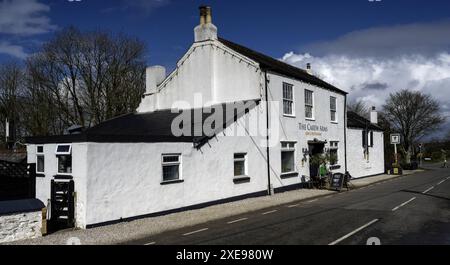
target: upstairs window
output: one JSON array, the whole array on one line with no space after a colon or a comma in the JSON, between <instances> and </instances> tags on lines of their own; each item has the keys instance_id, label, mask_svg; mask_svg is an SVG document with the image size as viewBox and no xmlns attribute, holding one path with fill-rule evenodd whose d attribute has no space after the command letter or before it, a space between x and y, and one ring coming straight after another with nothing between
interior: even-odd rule
<instances>
[{"instance_id":1,"label":"upstairs window","mask_svg":"<svg viewBox=\"0 0 450 265\"><path fill-rule=\"evenodd\" d=\"M281 142L281 172L282 174L286 174L295 172L295 142Z\"/></svg>"},{"instance_id":2,"label":"upstairs window","mask_svg":"<svg viewBox=\"0 0 450 265\"><path fill-rule=\"evenodd\" d=\"M337 101L336 97L330 97L330 109L331 121L333 122L337 122Z\"/></svg>"},{"instance_id":3,"label":"upstairs window","mask_svg":"<svg viewBox=\"0 0 450 265\"><path fill-rule=\"evenodd\" d=\"M180 169L181 163L181 155L162 155L162 180L163 182L167 182L179 180L181 179Z\"/></svg>"},{"instance_id":4,"label":"upstairs window","mask_svg":"<svg viewBox=\"0 0 450 265\"><path fill-rule=\"evenodd\" d=\"M309 90L305 90L305 115L306 119L314 119L314 97L313 92Z\"/></svg>"},{"instance_id":5,"label":"upstairs window","mask_svg":"<svg viewBox=\"0 0 450 265\"><path fill-rule=\"evenodd\" d=\"M45 170L45 164L44 147L42 146L37 146L36 151L36 173L40 174L44 174Z\"/></svg>"},{"instance_id":6,"label":"upstairs window","mask_svg":"<svg viewBox=\"0 0 450 265\"><path fill-rule=\"evenodd\" d=\"M293 116L294 114L294 102L293 89L293 85L287 83L283 83L283 114L286 115Z\"/></svg>"},{"instance_id":7,"label":"upstairs window","mask_svg":"<svg viewBox=\"0 0 450 265\"><path fill-rule=\"evenodd\" d=\"M57 145L56 150L57 164L58 170L58 174L72 174L72 155L71 150L72 152L72 146L69 144L59 144L61 145Z\"/></svg>"},{"instance_id":8,"label":"upstairs window","mask_svg":"<svg viewBox=\"0 0 450 265\"><path fill-rule=\"evenodd\" d=\"M243 176L247 175L246 166L246 160L247 154L243 153L236 153L238 154L234 154L234 176Z\"/></svg>"}]
</instances>

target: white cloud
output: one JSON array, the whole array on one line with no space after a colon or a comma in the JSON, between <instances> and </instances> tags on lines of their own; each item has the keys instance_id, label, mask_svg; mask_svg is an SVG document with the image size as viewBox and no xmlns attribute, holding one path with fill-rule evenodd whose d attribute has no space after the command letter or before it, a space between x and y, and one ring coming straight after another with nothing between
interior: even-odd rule
<instances>
[{"instance_id":1,"label":"white cloud","mask_svg":"<svg viewBox=\"0 0 450 265\"><path fill-rule=\"evenodd\" d=\"M297 54L290 52L285 55L281 60L304 69L306 63L311 63L315 74L327 81L348 92L350 99L363 99L376 106L381 107L389 93L404 89L419 90L433 95L444 104L450 103L450 54L447 52L443 52L432 57L428 57L419 55L405 55L392 58L358 57L351 57L344 55L329 55L321 57L315 57L308 54Z\"/></svg>"},{"instance_id":2,"label":"white cloud","mask_svg":"<svg viewBox=\"0 0 450 265\"><path fill-rule=\"evenodd\" d=\"M32 35L46 33L57 28L52 24L47 14L50 10L49 6L38 2L37 0L2 0L0 3L0 33L6 34L23 35Z\"/></svg>"},{"instance_id":3,"label":"white cloud","mask_svg":"<svg viewBox=\"0 0 450 265\"><path fill-rule=\"evenodd\" d=\"M7 42L0 42L0 54L6 54L10 56L22 59L25 59L28 55L24 50L22 46L11 44Z\"/></svg>"},{"instance_id":4,"label":"white cloud","mask_svg":"<svg viewBox=\"0 0 450 265\"><path fill-rule=\"evenodd\" d=\"M443 20L443 21L424 23L419 23L382 27L371 28L348 33L334 40L314 43L301 47L311 53L323 55L326 54L342 54L354 56L395 56L401 54L431 54L450 49L450 20Z\"/></svg>"},{"instance_id":5,"label":"white cloud","mask_svg":"<svg viewBox=\"0 0 450 265\"><path fill-rule=\"evenodd\" d=\"M135 14L137 12L141 15L147 16L151 14L155 9L168 5L171 1L172 0L122 0L122 2L120 6L114 6L108 7L102 10L102 12L106 13L118 11L126 11L131 9Z\"/></svg>"}]
</instances>

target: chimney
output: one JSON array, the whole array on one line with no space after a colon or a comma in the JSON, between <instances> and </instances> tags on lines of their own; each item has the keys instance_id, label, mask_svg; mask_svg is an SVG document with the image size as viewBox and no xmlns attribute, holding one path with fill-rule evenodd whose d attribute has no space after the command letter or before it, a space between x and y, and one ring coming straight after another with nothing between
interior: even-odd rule
<instances>
[{"instance_id":1,"label":"chimney","mask_svg":"<svg viewBox=\"0 0 450 265\"><path fill-rule=\"evenodd\" d=\"M312 68L311 67L311 63L307 63L306 68L306 72L311 75L313 75Z\"/></svg>"},{"instance_id":2,"label":"chimney","mask_svg":"<svg viewBox=\"0 0 450 265\"><path fill-rule=\"evenodd\" d=\"M373 124L378 124L378 112L377 112L375 107L373 106L370 113L370 122Z\"/></svg>"},{"instance_id":3,"label":"chimney","mask_svg":"<svg viewBox=\"0 0 450 265\"><path fill-rule=\"evenodd\" d=\"M166 69L162 66L154 66L150 67L146 67L146 94L152 94L157 92L157 86L161 84L164 80L166 76Z\"/></svg>"},{"instance_id":4,"label":"chimney","mask_svg":"<svg viewBox=\"0 0 450 265\"><path fill-rule=\"evenodd\" d=\"M195 42L197 42L209 40L214 40L218 38L217 35L217 28L212 22L212 11L211 7L207 6L202 6L198 9L200 9L200 24L194 29L195 37Z\"/></svg>"}]
</instances>

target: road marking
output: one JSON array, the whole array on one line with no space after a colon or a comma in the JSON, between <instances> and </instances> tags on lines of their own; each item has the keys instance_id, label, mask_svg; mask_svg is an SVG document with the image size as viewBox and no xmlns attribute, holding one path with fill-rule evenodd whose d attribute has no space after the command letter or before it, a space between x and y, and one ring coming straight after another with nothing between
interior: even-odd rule
<instances>
[{"instance_id":1,"label":"road marking","mask_svg":"<svg viewBox=\"0 0 450 265\"><path fill-rule=\"evenodd\" d=\"M294 204L296 205L292 205L286 206L289 208L293 208L298 206L301 204Z\"/></svg>"},{"instance_id":2,"label":"road marking","mask_svg":"<svg viewBox=\"0 0 450 265\"><path fill-rule=\"evenodd\" d=\"M267 211L269 212L262 213L262 215L266 215L274 213L278 211L279 210L273 210L271 211Z\"/></svg>"},{"instance_id":3,"label":"road marking","mask_svg":"<svg viewBox=\"0 0 450 265\"><path fill-rule=\"evenodd\" d=\"M396 211L402 207L405 206L416 199L416 197L413 197L413 198L407 201L396 207L392 209L392 211Z\"/></svg>"},{"instance_id":4,"label":"road marking","mask_svg":"<svg viewBox=\"0 0 450 265\"><path fill-rule=\"evenodd\" d=\"M431 187L422 193L425 194L434 189L436 187L434 186Z\"/></svg>"},{"instance_id":5,"label":"road marking","mask_svg":"<svg viewBox=\"0 0 450 265\"><path fill-rule=\"evenodd\" d=\"M155 245L157 243L155 242L152 242L144 244L145 245Z\"/></svg>"},{"instance_id":6,"label":"road marking","mask_svg":"<svg viewBox=\"0 0 450 265\"><path fill-rule=\"evenodd\" d=\"M314 199L307 202L308 203L312 203L318 201L318 199Z\"/></svg>"},{"instance_id":7,"label":"road marking","mask_svg":"<svg viewBox=\"0 0 450 265\"><path fill-rule=\"evenodd\" d=\"M242 218L240 219L228 222L227 224L232 224L243 221L248 220L248 218Z\"/></svg>"},{"instance_id":8,"label":"road marking","mask_svg":"<svg viewBox=\"0 0 450 265\"><path fill-rule=\"evenodd\" d=\"M436 185L440 185L446 181L448 179L445 179L443 180Z\"/></svg>"},{"instance_id":9,"label":"road marking","mask_svg":"<svg viewBox=\"0 0 450 265\"><path fill-rule=\"evenodd\" d=\"M375 219L370 222L364 225L348 234L344 236L329 244L330 245L335 245L350 237L355 234L366 228L375 223L379 221L379 219Z\"/></svg>"},{"instance_id":10,"label":"road marking","mask_svg":"<svg viewBox=\"0 0 450 265\"><path fill-rule=\"evenodd\" d=\"M206 228L198 230L183 234L183 236L187 236L198 233L208 230L208 228Z\"/></svg>"}]
</instances>

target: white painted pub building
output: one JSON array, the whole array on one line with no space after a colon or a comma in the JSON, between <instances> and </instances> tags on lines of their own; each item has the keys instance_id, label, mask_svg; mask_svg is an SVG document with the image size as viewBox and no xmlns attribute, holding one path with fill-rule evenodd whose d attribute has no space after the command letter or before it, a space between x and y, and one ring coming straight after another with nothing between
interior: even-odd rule
<instances>
[{"instance_id":1,"label":"white painted pub building","mask_svg":"<svg viewBox=\"0 0 450 265\"><path fill-rule=\"evenodd\" d=\"M52 183L73 182L73 226L87 228L111 222L161 214L233 200L303 187L317 171L309 162L313 154L330 153L335 158L331 165L335 172L348 172L355 178L384 173L383 133L376 123L376 112L372 112L371 122L353 113L347 117L346 108L347 93L303 70L289 65L250 49L218 37L216 28L211 22L211 8L201 7L200 24L195 29L195 41L183 57L178 61L176 69L166 77L165 68L157 66L147 68L146 92L137 111L105 122L76 134L47 137L32 137L27 140L28 162L37 164L36 197L45 203L58 204ZM214 133L197 132L198 125L209 125ZM185 119L179 123L182 111L193 116L192 120ZM222 112L235 106L245 106L232 111L230 116ZM182 135L174 129L174 123L179 130L186 132ZM212 113L219 119L211 122Z\"/></svg>"}]
</instances>

